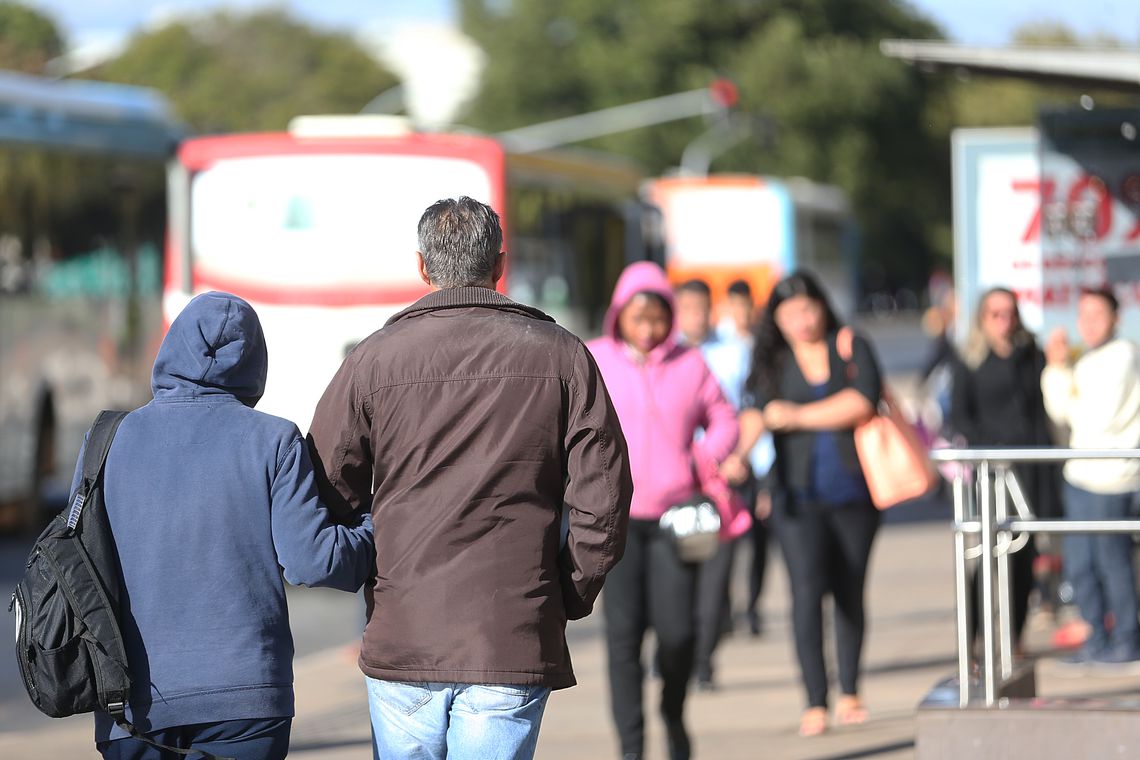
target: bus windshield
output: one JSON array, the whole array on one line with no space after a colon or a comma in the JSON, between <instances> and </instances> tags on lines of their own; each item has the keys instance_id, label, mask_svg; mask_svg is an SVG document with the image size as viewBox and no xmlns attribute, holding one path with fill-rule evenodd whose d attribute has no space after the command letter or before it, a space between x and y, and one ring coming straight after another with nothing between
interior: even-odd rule
<instances>
[{"instance_id":1,"label":"bus windshield","mask_svg":"<svg viewBox=\"0 0 1140 760\"><path fill-rule=\"evenodd\" d=\"M192 181L190 231L195 281L204 286L241 291L246 285L263 289L322 291L398 288L421 285L414 257L417 248L416 225L424 210L437 199L465 194L490 203L491 181L483 167L466 160L425 156L318 154L224 159L197 173Z\"/></svg>"}]
</instances>

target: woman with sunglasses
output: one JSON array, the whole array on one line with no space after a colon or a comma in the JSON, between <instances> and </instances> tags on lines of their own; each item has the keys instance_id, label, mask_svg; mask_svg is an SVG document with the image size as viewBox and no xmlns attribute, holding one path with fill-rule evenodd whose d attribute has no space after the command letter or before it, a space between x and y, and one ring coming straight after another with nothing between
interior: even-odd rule
<instances>
[{"instance_id":1,"label":"woman with sunglasses","mask_svg":"<svg viewBox=\"0 0 1140 760\"><path fill-rule=\"evenodd\" d=\"M1046 446L1052 444L1041 388L1041 376L1046 362L1032 335L1022 323L1015 293L1007 288L997 287L989 290L980 299L970 334L954 369L950 415L951 428L973 447L1006 446ZM1018 465L1013 470L1030 507L1039 516L1060 517L1059 499L1060 483L1057 467L1044 465ZM1028 614L1029 598L1033 585L1033 564L1036 552L1032 542L1012 557L1013 639L1016 647ZM979 614L971 617L971 641L977 637ZM975 600L974 609L980 611Z\"/></svg>"}]
</instances>

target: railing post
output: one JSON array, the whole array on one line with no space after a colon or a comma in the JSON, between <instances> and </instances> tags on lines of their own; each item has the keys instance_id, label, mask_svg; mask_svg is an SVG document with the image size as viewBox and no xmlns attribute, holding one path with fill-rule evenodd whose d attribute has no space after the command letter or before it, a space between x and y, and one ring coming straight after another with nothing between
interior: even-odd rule
<instances>
[{"instance_id":1,"label":"railing post","mask_svg":"<svg viewBox=\"0 0 1140 760\"><path fill-rule=\"evenodd\" d=\"M966 470L964 465L956 473L953 485L953 501L955 528L954 539L956 616L958 660L959 698L959 706L963 708L968 707L970 696L969 643L969 606L967 586L966 535L962 525L966 518Z\"/></svg>"},{"instance_id":2,"label":"railing post","mask_svg":"<svg viewBox=\"0 0 1140 760\"><path fill-rule=\"evenodd\" d=\"M999 630L998 640L1001 677L1003 681L1012 675L1011 575L1010 571L1013 534L997 527L995 531L997 550L996 562L997 566L997 599ZM996 525L1000 526L1009 518L1007 486L1008 465L997 465L994 483Z\"/></svg>"},{"instance_id":3,"label":"railing post","mask_svg":"<svg viewBox=\"0 0 1140 760\"><path fill-rule=\"evenodd\" d=\"M991 467L988 460L983 460L978 467L978 484L980 500L981 540L981 574L983 653L982 679L985 705L991 708L996 702L996 691L997 671L995 659L994 593L994 573L995 565L994 554L995 542L993 496L993 486L991 478Z\"/></svg>"}]
</instances>

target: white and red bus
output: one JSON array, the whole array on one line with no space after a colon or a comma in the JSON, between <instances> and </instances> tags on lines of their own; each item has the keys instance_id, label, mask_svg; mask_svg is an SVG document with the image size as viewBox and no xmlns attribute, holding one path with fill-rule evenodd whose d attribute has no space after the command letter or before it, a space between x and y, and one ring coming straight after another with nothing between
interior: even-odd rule
<instances>
[{"instance_id":1,"label":"white and red bus","mask_svg":"<svg viewBox=\"0 0 1140 760\"><path fill-rule=\"evenodd\" d=\"M168 171L169 226L163 312L168 324L195 293L222 289L247 299L258 311L266 333L270 360L269 381L259 409L291 419L306 429L318 398L349 349L383 325L387 318L427 292L416 267L416 225L425 208L440 198L467 195L490 204L503 219L509 256L505 293L545 310L570 329L585 336L597 330L615 280L626 262L645 257L652 246L643 233L645 214L637 196L640 174L619 160L583 153L511 154L491 137L417 133L389 117L301 117L285 133L241 134L197 138L184 141Z\"/></svg>"}]
</instances>

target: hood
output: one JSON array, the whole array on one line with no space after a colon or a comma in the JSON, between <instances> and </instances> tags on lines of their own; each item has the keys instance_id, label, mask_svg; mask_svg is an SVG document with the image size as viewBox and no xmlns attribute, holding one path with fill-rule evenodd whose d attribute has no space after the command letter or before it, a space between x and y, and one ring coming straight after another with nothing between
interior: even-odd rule
<instances>
[{"instance_id":1,"label":"hood","mask_svg":"<svg viewBox=\"0 0 1140 760\"><path fill-rule=\"evenodd\" d=\"M152 391L156 399L218 395L232 395L249 406L254 406L264 393L268 364L266 343L258 316L252 307L242 299L227 293L209 292L193 298L171 326L158 351L152 376Z\"/></svg>"},{"instance_id":2,"label":"hood","mask_svg":"<svg viewBox=\"0 0 1140 760\"><path fill-rule=\"evenodd\" d=\"M602 334L617 340L618 336L617 330L618 316L622 310L638 293L649 292L657 294L664 298L675 316L673 291L665 272L660 266L653 262L643 261L628 265L622 273L616 284L610 306L605 315Z\"/></svg>"}]
</instances>

